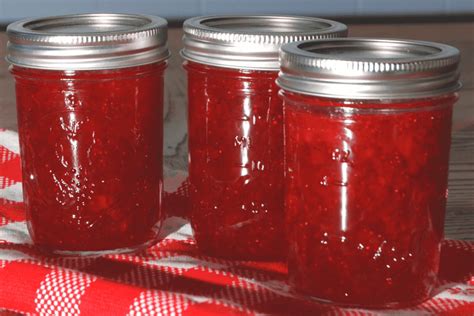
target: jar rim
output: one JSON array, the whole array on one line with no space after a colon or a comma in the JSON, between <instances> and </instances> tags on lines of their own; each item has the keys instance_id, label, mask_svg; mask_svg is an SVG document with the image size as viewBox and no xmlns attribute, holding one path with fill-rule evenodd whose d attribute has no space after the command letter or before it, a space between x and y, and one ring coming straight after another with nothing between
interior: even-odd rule
<instances>
[{"instance_id":1,"label":"jar rim","mask_svg":"<svg viewBox=\"0 0 474 316\"><path fill-rule=\"evenodd\" d=\"M183 25L184 34L183 39L184 49L180 52L184 59L213 66L239 69L270 70L278 71L279 67L278 58L278 52L282 44L294 41L302 40L317 39L347 36L347 26L339 22L313 17L282 15L221 15L217 16L210 16L196 17L186 20Z\"/></svg>"},{"instance_id":2,"label":"jar rim","mask_svg":"<svg viewBox=\"0 0 474 316\"><path fill-rule=\"evenodd\" d=\"M148 15L99 13L93 14L77 14L28 19L15 22L7 26L8 48L7 61L14 65L29 68L57 70L85 70L122 68L147 64L164 60L168 58L170 54L167 45L167 22L164 18Z\"/></svg>"},{"instance_id":3,"label":"jar rim","mask_svg":"<svg viewBox=\"0 0 474 316\"><path fill-rule=\"evenodd\" d=\"M459 81L460 72L458 68L460 57L459 50L449 45L431 42L411 40L367 38L340 38L317 41L303 41L291 43L282 46L280 53L280 61L281 67L277 83L282 89L305 94L333 98L368 99L394 99L421 98L435 96L457 91L462 87Z\"/></svg>"}]
</instances>

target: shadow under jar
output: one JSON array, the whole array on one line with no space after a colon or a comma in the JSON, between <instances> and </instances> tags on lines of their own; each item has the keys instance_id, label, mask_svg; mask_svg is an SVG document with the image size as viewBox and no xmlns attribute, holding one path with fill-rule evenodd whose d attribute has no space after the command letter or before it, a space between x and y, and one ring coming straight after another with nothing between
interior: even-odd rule
<instances>
[{"instance_id":1,"label":"shadow under jar","mask_svg":"<svg viewBox=\"0 0 474 316\"><path fill-rule=\"evenodd\" d=\"M281 73L278 82L284 102L286 157L286 221L289 237L289 274L291 286L298 292L322 301L351 306L372 307L393 307L413 304L428 299L436 285L447 195L447 183L452 109L457 97L456 91L460 88L458 68L459 50L446 45L428 42L353 38L293 43L282 47L281 58Z\"/></svg>"},{"instance_id":2,"label":"shadow under jar","mask_svg":"<svg viewBox=\"0 0 474 316\"><path fill-rule=\"evenodd\" d=\"M279 71L278 52L281 44L294 40L328 38L345 36L347 32L346 26L337 22L305 17L262 16L217 16L192 18L184 22L184 48L181 55L187 60L184 64L188 74L189 125L189 167L191 187L191 222L198 247L207 254L234 259L267 260L281 259L286 257L287 250L284 232L283 192L283 133L282 104L275 81Z\"/></svg>"},{"instance_id":3,"label":"shadow under jar","mask_svg":"<svg viewBox=\"0 0 474 316\"><path fill-rule=\"evenodd\" d=\"M166 46L167 22L162 18L138 15L102 14L87 14L55 17L22 21L11 24L7 30L9 38L8 60L12 64L11 71L15 78L23 180L23 191L29 230L34 243L43 251L67 255L90 255L125 252L141 249L155 242L161 225L163 75L169 53Z\"/></svg>"}]
</instances>

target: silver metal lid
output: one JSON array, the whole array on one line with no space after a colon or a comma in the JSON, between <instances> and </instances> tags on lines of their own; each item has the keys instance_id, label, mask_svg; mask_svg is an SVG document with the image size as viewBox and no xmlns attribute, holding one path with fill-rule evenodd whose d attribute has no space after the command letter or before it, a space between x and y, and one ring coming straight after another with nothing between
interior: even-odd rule
<instances>
[{"instance_id":1,"label":"silver metal lid","mask_svg":"<svg viewBox=\"0 0 474 316\"><path fill-rule=\"evenodd\" d=\"M342 23L318 18L290 16L209 16L192 18L185 21L183 26L184 30L183 44L185 48L180 52L184 58L191 61L219 67L264 70L279 70L278 52L281 45L289 42L305 40L343 37L347 36L347 27Z\"/></svg>"},{"instance_id":2,"label":"silver metal lid","mask_svg":"<svg viewBox=\"0 0 474 316\"><path fill-rule=\"evenodd\" d=\"M333 98L362 99L409 99L435 96L460 90L459 73L458 67L460 56L459 50L453 47L438 43L410 40L382 39L348 38L346 39L331 39L319 41L308 41L292 43L282 46L280 54L281 69L277 83L283 89L304 94Z\"/></svg>"},{"instance_id":3,"label":"silver metal lid","mask_svg":"<svg viewBox=\"0 0 474 316\"><path fill-rule=\"evenodd\" d=\"M167 21L159 17L144 15L118 14L80 14L23 20L10 24L7 29L9 39L7 60L13 64L22 67L55 70L87 70L121 68L135 66L157 62L168 58L170 54L167 47Z\"/></svg>"}]
</instances>

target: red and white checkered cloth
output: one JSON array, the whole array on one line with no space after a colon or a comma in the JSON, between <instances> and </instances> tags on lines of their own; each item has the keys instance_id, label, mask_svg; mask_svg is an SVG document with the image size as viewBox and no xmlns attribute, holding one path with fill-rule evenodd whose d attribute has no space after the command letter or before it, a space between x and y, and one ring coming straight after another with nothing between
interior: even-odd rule
<instances>
[{"instance_id":1,"label":"red and white checkered cloth","mask_svg":"<svg viewBox=\"0 0 474 316\"><path fill-rule=\"evenodd\" d=\"M379 311L356 309L346 309L299 299L290 295L286 281L286 267L279 263L264 263L223 260L204 256L197 251L189 223L183 218L172 216L165 222L162 241L139 254L111 255L94 258L67 258L42 256L32 245L27 231L22 200L19 150L17 133L0 129L0 314L10 311L34 315L84 314L89 315L136 315L140 314L171 315L274 314L287 315L378 315L383 313L401 315L429 315L433 314L452 315L474 315L474 242L448 240L444 243L442 251L441 275L444 281L436 296L423 304L408 309ZM165 187L168 191L164 206L176 215L186 207L186 184L183 174L176 173L166 180Z\"/></svg>"}]
</instances>

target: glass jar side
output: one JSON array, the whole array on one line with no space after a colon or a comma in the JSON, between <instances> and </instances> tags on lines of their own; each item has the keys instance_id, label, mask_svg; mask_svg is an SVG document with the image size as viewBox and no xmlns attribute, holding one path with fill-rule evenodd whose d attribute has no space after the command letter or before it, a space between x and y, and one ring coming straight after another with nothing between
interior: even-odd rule
<instances>
[{"instance_id":1,"label":"glass jar side","mask_svg":"<svg viewBox=\"0 0 474 316\"><path fill-rule=\"evenodd\" d=\"M236 259L269 260L286 257L286 250L283 229L283 136L282 103L277 94L278 89L275 83L277 72L220 68L192 62L185 62L188 78L189 118L188 117L191 196L192 209L191 221L197 243L204 252L217 256Z\"/></svg>"},{"instance_id":2,"label":"glass jar side","mask_svg":"<svg viewBox=\"0 0 474 316\"><path fill-rule=\"evenodd\" d=\"M29 229L34 242L45 251L66 254L86 255L96 253L133 251L156 241L161 222L162 160L163 73L167 63L161 62L142 66L109 70L79 71L64 71L42 70L12 66L11 71L15 77L23 179L23 188Z\"/></svg>"},{"instance_id":3,"label":"glass jar side","mask_svg":"<svg viewBox=\"0 0 474 316\"><path fill-rule=\"evenodd\" d=\"M296 290L317 299L350 306L389 307L412 304L427 299L432 292L437 281L440 244L443 237L444 216L447 197L447 183L452 107L457 99L457 94L418 100L360 101L322 98L281 91L284 102L286 154L286 224L288 229L290 282Z\"/></svg>"}]
</instances>

